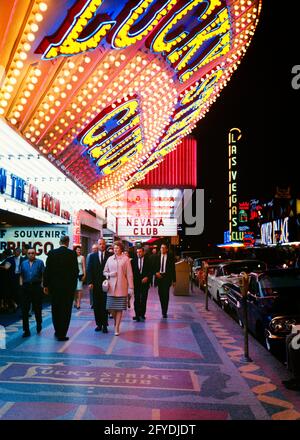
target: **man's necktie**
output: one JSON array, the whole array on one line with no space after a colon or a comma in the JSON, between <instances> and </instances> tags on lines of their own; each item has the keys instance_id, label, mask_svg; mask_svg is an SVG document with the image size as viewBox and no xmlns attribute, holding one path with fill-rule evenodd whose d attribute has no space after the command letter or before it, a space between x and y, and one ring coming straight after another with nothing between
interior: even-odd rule
<instances>
[{"instance_id":1,"label":"man's necktie","mask_svg":"<svg viewBox=\"0 0 300 440\"><path fill-rule=\"evenodd\" d=\"M165 260L165 256L163 254L162 259L161 268L160 272L163 273L164 273L164 267L165 263L164 265Z\"/></svg>"},{"instance_id":2,"label":"man's necktie","mask_svg":"<svg viewBox=\"0 0 300 440\"><path fill-rule=\"evenodd\" d=\"M101 252L101 265L103 265L103 260L104 262L103 256L103 252Z\"/></svg>"}]
</instances>

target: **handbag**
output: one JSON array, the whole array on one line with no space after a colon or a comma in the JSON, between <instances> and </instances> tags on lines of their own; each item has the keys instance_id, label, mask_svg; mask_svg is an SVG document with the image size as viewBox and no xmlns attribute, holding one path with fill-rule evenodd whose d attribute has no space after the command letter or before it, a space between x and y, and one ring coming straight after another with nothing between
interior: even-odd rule
<instances>
[{"instance_id":1,"label":"handbag","mask_svg":"<svg viewBox=\"0 0 300 440\"><path fill-rule=\"evenodd\" d=\"M103 292L108 292L109 287L109 283L108 279L105 279L102 283L102 288Z\"/></svg>"}]
</instances>

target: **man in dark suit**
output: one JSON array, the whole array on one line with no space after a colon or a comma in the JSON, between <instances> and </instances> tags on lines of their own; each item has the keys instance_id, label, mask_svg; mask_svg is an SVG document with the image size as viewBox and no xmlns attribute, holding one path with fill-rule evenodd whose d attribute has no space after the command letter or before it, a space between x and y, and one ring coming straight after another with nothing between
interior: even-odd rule
<instances>
[{"instance_id":1,"label":"man in dark suit","mask_svg":"<svg viewBox=\"0 0 300 440\"><path fill-rule=\"evenodd\" d=\"M108 314L106 308L107 293L102 291L102 284L105 278L103 272L106 262L110 255L106 250L106 243L104 239L98 239L98 251L90 255L87 268L87 282L90 288L93 292L93 307L95 318L96 326L95 331L101 331L101 329L103 333L108 333L107 327L108 325Z\"/></svg>"},{"instance_id":2,"label":"man in dark suit","mask_svg":"<svg viewBox=\"0 0 300 440\"><path fill-rule=\"evenodd\" d=\"M168 247L166 244L162 244L160 250L161 251L156 260L155 271L156 280L157 284L163 318L167 318L167 314L169 301L169 290L172 284L175 286L176 280L175 261L173 257L168 253Z\"/></svg>"},{"instance_id":3,"label":"man in dark suit","mask_svg":"<svg viewBox=\"0 0 300 440\"><path fill-rule=\"evenodd\" d=\"M20 285L21 264L27 259L21 255L21 248L14 248L14 255L8 258L7 261L10 265L8 273L9 278L10 290L10 294L11 300L15 308L20 305L21 300Z\"/></svg>"},{"instance_id":4,"label":"man in dark suit","mask_svg":"<svg viewBox=\"0 0 300 440\"><path fill-rule=\"evenodd\" d=\"M60 247L49 252L46 262L46 266L44 274L44 293L46 294L50 293L52 302L52 319L56 338L60 341L65 341L69 339L66 335L69 327L71 317L74 294L76 289L79 271L76 254L68 248L70 240L68 236L63 236L60 241Z\"/></svg>"},{"instance_id":5,"label":"man in dark suit","mask_svg":"<svg viewBox=\"0 0 300 440\"><path fill-rule=\"evenodd\" d=\"M136 252L136 256L131 261L134 279L134 302L135 316L132 318L138 322L145 320L146 307L149 287L151 280L152 275L151 264L149 257L144 255L144 248L138 248Z\"/></svg>"}]
</instances>

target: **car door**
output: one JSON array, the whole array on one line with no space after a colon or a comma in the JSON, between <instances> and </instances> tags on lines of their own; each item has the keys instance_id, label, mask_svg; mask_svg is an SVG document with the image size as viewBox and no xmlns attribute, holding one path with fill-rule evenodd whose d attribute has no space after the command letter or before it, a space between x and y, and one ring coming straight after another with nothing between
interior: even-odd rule
<instances>
[{"instance_id":1,"label":"car door","mask_svg":"<svg viewBox=\"0 0 300 440\"><path fill-rule=\"evenodd\" d=\"M230 283L226 283L228 284L224 284L224 289L226 293L227 300L229 308L240 318L239 312L242 304L241 300L241 296L240 287L236 285Z\"/></svg>"}]
</instances>

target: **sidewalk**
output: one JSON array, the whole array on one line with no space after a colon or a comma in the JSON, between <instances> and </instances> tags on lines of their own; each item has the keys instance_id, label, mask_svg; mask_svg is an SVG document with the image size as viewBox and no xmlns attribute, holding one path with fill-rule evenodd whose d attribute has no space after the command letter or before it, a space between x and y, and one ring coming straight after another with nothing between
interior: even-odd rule
<instances>
[{"instance_id":1,"label":"sidewalk","mask_svg":"<svg viewBox=\"0 0 300 440\"><path fill-rule=\"evenodd\" d=\"M281 380L290 378L286 368L263 348L257 341L250 337L250 355L254 362L247 363L243 359L243 330L215 304L209 300L209 311L205 311L203 294L196 288L191 296L174 297L171 293L168 319L162 319L157 291L152 288L149 293L146 322L132 321L133 309L127 310L121 325L121 334L114 337L113 320L109 320L109 334L94 332L93 310L89 307L87 294L79 312L74 308L69 332L70 340L64 343L54 340L50 308L43 310L43 332L36 336L35 324L31 317L32 334L30 338L23 339L21 321L7 327L7 350L0 350L0 419L85 420L272 420L300 419L300 393L286 390L281 384Z\"/></svg>"}]
</instances>

